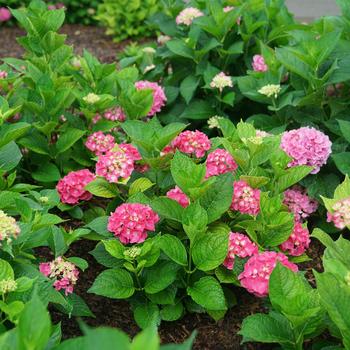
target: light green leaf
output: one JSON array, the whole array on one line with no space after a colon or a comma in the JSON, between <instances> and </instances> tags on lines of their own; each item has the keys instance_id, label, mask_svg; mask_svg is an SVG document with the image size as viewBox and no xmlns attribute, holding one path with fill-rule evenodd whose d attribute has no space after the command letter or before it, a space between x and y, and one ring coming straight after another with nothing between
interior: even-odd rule
<instances>
[{"instance_id":1,"label":"light green leaf","mask_svg":"<svg viewBox=\"0 0 350 350\"><path fill-rule=\"evenodd\" d=\"M161 236L160 241L160 247L165 254L171 259L177 263L181 265L186 266L187 264L187 254L185 246L183 244L180 239L173 235L167 234L165 234Z\"/></svg>"}]
</instances>

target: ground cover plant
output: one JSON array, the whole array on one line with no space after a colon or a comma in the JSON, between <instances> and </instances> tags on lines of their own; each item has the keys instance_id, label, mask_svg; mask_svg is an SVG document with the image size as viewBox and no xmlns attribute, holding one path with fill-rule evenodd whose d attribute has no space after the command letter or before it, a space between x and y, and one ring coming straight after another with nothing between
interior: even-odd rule
<instances>
[{"instance_id":1,"label":"ground cover plant","mask_svg":"<svg viewBox=\"0 0 350 350\"><path fill-rule=\"evenodd\" d=\"M320 20L308 26L296 23L281 1L250 1L232 4L217 1L167 2L163 13L153 18L163 33L174 38L161 37L160 46L129 47L119 63L104 64L87 51L78 57L60 30L65 18L65 9L48 9L46 3L35 0L26 8L10 10L27 34L17 39L26 52L22 58L5 57L0 67L0 243L0 311L0 345L6 349L68 349L79 346L85 349L102 342L112 349L116 341L125 344L125 349L139 349L147 340L152 350L160 347L156 329L161 323L178 321L189 313L208 314L215 322L223 319L230 308L237 307L237 295L244 290L265 302L270 312L252 315L244 320L240 332L245 342L279 343L283 349L302 349L310 344L319 349L349 347L348 321L344 313L349 303L349 271L347 234L350 224L349 208L350 188L346 169L348 141L346 53L348 5L341 2L344 16ZM61 342L61 325L51 323L48 310L73 317L94 317L89 305L76 292L78 281L90 266L86 258L70 254L73 244L94 246L91 254L100 271L87 292L110 299L127 299L138 327L145 330L132 341L119 331L105 328L91 329L80 322L84 336ZM308 255L312 237L327 246L323 258L324 271L314 272L316 281L302 269L310 260ZM310 59L301 53L306 36L315 49L307 78L281 58ZM191 349L193 337L178 349ZM328 46L314 45L310 33L321 36L315 42ZM335 35L329 28L336 23L340 24ZM33 309L38 326L33 330Z\"/></svg>"}]
</instances>

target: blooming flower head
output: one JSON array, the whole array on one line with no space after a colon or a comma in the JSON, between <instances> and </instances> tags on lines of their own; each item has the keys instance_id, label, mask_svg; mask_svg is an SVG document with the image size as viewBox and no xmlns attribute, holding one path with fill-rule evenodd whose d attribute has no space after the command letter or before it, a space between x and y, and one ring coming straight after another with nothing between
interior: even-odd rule
<instances>
[{"instance_id":1,"label":"blooming flower head","mask_svg":"<svg viewBox=\"0 0 350 350\"><path fill-rule=\"evenodd\" d=\"M87 169L76 171L71 172L67 175L61 179L59 181L56 187L62 203L74 205L81 201L86 201L92 199L92 194L85 190L85 186L95 179L95 175Z\"/></svg>"},{"instance_id":2,"label":"blooming flower head","mask_svg":"<svg viewBox=\"0 0 350 350\"><path fill-rule=\"evenodd\" d=\"M176 22L178 25L183 24L187 26L190 26L192 23L194 19L205 15L205 14L198 9L193 7L188 7L181 11L176 18Z\"/></svg>"},{"instance_id":3,"label":"blooming flower head","mask_svg":"<svg viewBox=\"0 0 350 350\"><path fill-rule=\"evenodd\" d=\"M300 222L305 219L317 210L318 206L318 203L307 195L306 190L297 185L289 189L284 192L284 198L283 202L289 209L289 211L293 213L296 220Z\"/></svg>"},{"instance_id":4,"label":"blooming flower head","mask_svg":"<svg viewBox=\"0 0 350 350\"><path fill-rule=\"evenodd\" d=\"M282 136L281 143L281 147L293 160L287 165L290 167L301 165L307 165L314 168L311 172L312 175L318 173L322 165L326 164L327 160L331 153L331 148L332 144L328 136L314 128L308 127L301 127L301 128L285 132Z\"/></svg>"},{"instance_id":5,"label":"blooming flower head","mask_svg":"<svg viewBox=\"0 0 350 350\"><path fill-rule=\"evenodd\" d=\"M85 144L88 149L96 155L98 156L103 154L111 150L115 145L115 140L113 136L109 134L105 135L102 131L98 131L89 136Z\"/></svg>"},{"instance_id":6,"label":"blooming flower head","mask_svg":"<svg viewBox=\"0 0 350 350\"><path fill-rule=\"evenodd\" d=\"M3 241L9 244L13 241L12 240L17 238L20 233L20 229L16 221L13 217L9 216L4 212L0 209L0 247L1 245L2 240Z\"/></svg>"},{"instance_id":7,"label":"blooming flower head","mask_svg":"<svg viewBox=\"0 0 350 350\"><path fill-rule=\"evenodd\" d=\"M252 66L254 71L259 72L265 72L268 70L268 66L266 64L263 56L259 55L254 55L253 57Z\"/></svg>"},{"instance_id":8,"label":"blooming flower head","mask_svg":"<svg viewBox=\"0 0 350 350\"><path fill-rule=\"evenodd\" d=\"M17 287L18 287L16 281L12 279L6 279L0 281L0 294L5 294L16 291Z\"/></svg>"},{"instance_id":9,"label":"blooming flower head","mask_svg":"<svg viewBox=\"0 0 350 350\"><path fill-rule=\"evenodd\" d=\"M8 21L11 17L11 13L8 9L4 7L0 7L0 22L4 22Z\"/></svg>"},{"instance_id":10,"label":"blooming flower head","mask_svg":"<svg viewBox=\"0 0 350 350\"><path fill-rule=\"evenodd\" d=\"M300 222L295 222L292 234L291 235L288 239L288 240L281 244L280 247L283 251L288 252L288 254L294 256L298 256L302 255L309 246L311 241L309 232L307 228L304 228Z\"/></svg>"},{"instance_id":11,"label":"blooming flower head","mask_svg":"<svg viewBox=\"0 0 350 350\"><path fill-rule=\"evenodd\" d=\"M0 79L6 79L8 75L8 73L6 71L0 70Z\"/></svg>"},{"instance_id":12,"label":"blooming flower head","mask_svg":"<svg viewBox=\"0 0 350 350\"><path fill-rule=\"evenodd\" d=\"M146 66L143 71L144 75L145 74L150 71L156 68L157 67L153 64Z\"/></svg>"},{"instance_id":13,"label":"blooming flower head","mask_svg":"<svg viewBox=\"0 0 350 350\"><path fill-rule=\"evenodd\" d=\"M114 121L118 121L123 122L126 120L126 116L124 113L123 109L120 107L114 107L114 108L107 110L103 115L104 118L108 120Z\"/></svg>"},{"instance_id":14,"label":"blooming flower head","mask_svg":"<svg viewBox=\"0 0 350 350\"><path fill-rule=\"evenodd\" d=\"M219 128L220 127L219 122L220 119L224 119L223 117L219 116L214 116L210 118L209 118L207 122L209 129Z\"/></svg>"},{"instance_id":15,"label":"blooming flower head","mask_svg":"<svg viewBox=\"0 0 350 350\"><path fill-rule=\"evenodd\" d=\"M83 98L84 101L88 104L94 104L101 100L100 96L97 95L93 93L90 93L84 97Z\"/></svg>"},{"instance_id":16,"label":"blooming flower head","mask_svg":"<svg viewBox=\"0 0 350 350\"><path fill-rule=\"evenodd\" d=\"M232 198L231 210L239 211L240 213L245 214L254 215L254 216L258 214L260 210L260 190L250 187L245 181L241 180L239 181L235 181L233 187L234 187L233 200Z\"/></svg>"},{"instance_id":17,"label":"blooming flower head","mask_svg":"<svg viewBox=\"0 0 350 350\"><path fill-rule=\"evenodd\" d=\"M143 52L147 54L153 54L157 51L152 47L145 47L142 49L142 53Z\"/></svg>"},{"instance_id":18,"label":"blooming flower head","mask_svg":"<svg viewBox=\"0 0 350 350\"><path fill-rule=\"evenodd\" d=\"M189 204L189 199L185 193L177 186L175 186L175 188L168 191L166 195L167 197L176 201L183 207L186 208Z\"/></svg>"},{"instance_id":19,"label":"blooming flower head","mask_svg":"<svg viewBox=\"0 0 350 350\"><path fill-rule=\"evenodd\" d=\"M234 265L235 257L236 256L243 258L249 257L255 254L258 254L258 248L255 243L254 243L245 235L238 233L231 232L229 238L229 249L228 254L223 264L228 269L233 270Z\"/></svg>"},{"instance_id":20,"label":"blooming flower head","mask_svg":"<svg viewBox=\"0 0 350 350\"><path fill-rule=\"evenodd\" d=\"M267 137L271 136L271 134L262 130L257 129L256 132L256 137L264 138Z\"/></svg>"},{"instance_id":21,"label":"blooming flower head","mask_svg":"<svg viewBox=\"0 0 350 350\"><path fill-rule=\"evenodd\" d=\"M65 290L65 295L73 293L73 289L77 282L79 274L79 271L74 264L70 262L65 260L61 257L59 257L54 260L50 262L46 263L40 263L39 268L40 272L45 276L51 279L55 280L54 285L55 289L59 291L61 289Z\"/></svg>"},{"instance_id":22,"label":"blooming flower head","mask_svg":"<svg viewBox=\"0 0 350 350\"><path fill-rule=\"evenodd\" d=\"M261 94L266 96L270 98L272 97L277 98L279 94L281 91L281 86L278 84L269 84L265 86L264 86L260 89L257 91Z\"/></svg>"},{"instance_id":23,"label":"blooming flower head","mask_svg":"<svg viewBox=\"0 0 350 350\"><path fill-rule=\"evenodd\" d=\"M153 93L153 104L150 111L149 110L148 116L150 117L161 111L161 109L165 104L167 100L165 93L162 87L156 83L155 82L143 81L139 81L135 83L135 85L136 89L141 90L147 89L151 89Z\"/></svg>"},{"instance_id":24,"label":"blooming flower head","mask_svg":"<svg viewBox=\"0 0 350 350\"><path fill-rule=\"evenodd\" d=\"M123 244L134 243L142 243L147 237L147 231L155 231L155 224L159 221L159 217L156 212L153 211L152 208L146 205L135 203L125 203L116 208L109 218L108 225L108 230L114 234Z\"/></svg>"},{"instance_id":25,"label":"blooming flower head","mask_svg":"<svg viewBox=\"0 0 350 350\"><path fill-rule=\"evenodd\" d=\"M233 83L231 77L226 75L224 72L220 72L215 76L214 77L211 82L210 85L211 88L218 88L221 93L225 87L233 87Z\"/></svg>"},{"instance_id":26,"label":"blooming flower head","mask_svg":"<svg viewBox=\"0 0 350 350\"><path fill-rule=\"evenodd\" d=\"M333 222L336 228L343 229L346 227L350 227L350 197L348 197L348 198L337 201L332 207L332 212L328 212L327 215L327 221L329 222Z\"/></svg>"},{"instance_id":27,"label":"blooming flower head","mask_svg":"<svg viewBox=\"0 0 350 350\"><path fill-rule=\"evenodd\" d=\"M130 144L123 143L118 145L119 149L121 149L128 157L134 161L137 161L142 159L142 158L137 148Z\"/></svg>"},{"instance_id":28,"label":"blooming flower head","mask_svg":"<svg viewBox=\"0 0 350 350\"><path fill-rule=\"evenodd\" d=\"M216 149L216 150L208 154L206 165L206 178L223 174L234 171L239 167L229 152L223 149Z\"/></svg>"},{"instance_id":29,"label":"blooming flower head","mask_svg":"<svg viewBox=\"0 0 350 350\"><path fill-rule=\"evenodd\" d=\"M177 149L182 152L187 154L191 154L198 158L202 158L205 154L211 147L211 143L208 137L203 133L197 130L195 131L185 131L179 134L173 141L171 145L171 149Z\"/></svg>"},{"instance_id":30,"label":"blooming flower head","mask_svg":"<svg viewBox=\"0 0 350 350\"><path fill-rule=\"evenodd\" d=\"M246 263L244 267L244 270L238 277L242 286L250 292L259 297L264 297L268 295L269 280L272 272L276 266L278 261L293 272L298 272L298 267L293 263L289 262L287 257L283 254L274 252L265 252L258 254L252 256Z\"/></svg>"},{"instance_id":31,"label":"blooming flower head","mask_svg":"<svg viewBox=\"0 0 350 350\"><path fill-rule=\"evenodd\" d=\"M167 35L160 35L159 37L158 35L157 41L159 45L165 45L166 43L167 42L171 40L171 37Z\"/></svg>"}]
</instances>

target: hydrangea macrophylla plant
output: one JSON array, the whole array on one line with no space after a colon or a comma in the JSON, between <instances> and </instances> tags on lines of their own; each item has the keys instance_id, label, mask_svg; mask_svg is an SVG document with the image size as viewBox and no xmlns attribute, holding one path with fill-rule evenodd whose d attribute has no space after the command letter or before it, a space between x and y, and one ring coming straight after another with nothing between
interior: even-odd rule
<instances>
[{"instance_id":1,"label":"hydrangea macrophylla plant","mask_svg":"<svg viewBox=\"0 0 350 350\"><path fill-rule=\"evenodd\" d=\"M300 186L296 185L289 189L284 192L284 198L283 203L288 207L289 211L293 213L296 220L298 221L302 221L308 217L316 211L318 207L318 202L307 195L306 190Z\"/></svg>"},{"instance_id":2,"label":"hydrangea macrophylla plant","mask_svg":"<svg viewBox=\"0 0 350 350\"><path fill-rule=\"evenodd\" d=\"M109 134L105 134L101 131L99 131L92 134L88 137L86 142L85 144L87 148L97 156L99 156L111 150L115 145L115 140L113 136Z\"/></svg>"},{"instance_id":3,"label":"hydrangea macrophylla plant","mask_svg":"<svg viewBox=\"0 0 350 350\"><path fill-rule=\"evenodd\" d=\"M232 199L231 210L238 211L243 214L256 215L260 212L260 190L250 187L245 181L241 180L239 181L235 181L233 185L234 189L233 197Z\"/></svg>"},{"instance_id":4,"label":"hydrangea macrophylla plant","mask_svg":"<svg viewBox=\"0 0 350 350\"><path fill-rule=\"evenodd\" d=\"M210 87L219 89L220 93L222 92L225 87L233 87L233 83L231 77L226 75L224 72L221 72L214 76L210 84Z\"/></svg>"},{"instance_id":5,"label":"hydrangea macrophylla plant","mask_svg":"<svg viewBox=\"0 0 350 350\"><path fill-rule=\"evenodd\" d=\"M253 70L257 72L265 72L268 70L268 66L266 64L263 56L259 55L254 55L253 57L252 64Z\"/></svg>"},{"instance_id":6,"label":"hydrangea macrophylla plant","mask_svg":"<svg viewBox=\"0 0 350 350\"><path fill-rule=\"evenodd\" d=\"M156 113L160 112L162 108L165 104L167 100L165 93L162 87L156 83L147 81L139 81L135 83L135 85L136 89L141 90L147 89L151 89L153 93L153 103L151 109L148 114L149 118L155 115Z\"/></svg>"},{"instance_id":7,"label":"hydrangea macrophylla plant","mask_svg":"<svg viewBox=\"0 0 350 350\"><path fill-rule=\"evenodd\" d=\"M92 194L86 190L85 191L85 186L91 182L95 179L95 175L87 169L82 169L82 170L70 172L70 173L61 179L59 181L56 187L62 203L73 205L77 204L80 201L87 201L92 198Z\"/></svg>"},{"instance_id":8,"label":"hydrangea macrophylla plant","mask_svg":"<svg viewBox=\"0 0 350 350\"><path fill-rule=\"evenodd\" d=\"M4 212L0 209L0 245L1 247L1 242L5 242L9 245L13 240L17 238L20 233L20 228L17 223L15 219L13 217L9 216Z\"/></svg>"},{"instance_id":9,"label":"hydrangea macrophylla plant","mask_svg":"<svg viewBox=\"0 0 350 350\"><path fill-rule=\"evenodd\" d=\"M235 256L237 256L241 258L245 258L250 257L253 255L258 254L258 248L255 243L250 240L248 236L240 233L230 232L229 239L229 249L228 254L223 264L227 269L232 270L234 266Z\"/></svg>"},{"instance_id":10,"label":"hydrangea macrophylla plant","mask_svg":"<svg viewBox=\"0 0 350 350\"><path fill-rule=\"evenodd\" d=\"M156 223L159 221L159 217L157 213L152 210L149 206L137 203L125 203L116 208L116 210L110 215L108 223L108 230L114 234L123 244L136 243L141 243L145 241L149 231L154 231Z\"/></svg>"},{"instance_id":11,"label":"hydrangea macrophylla plant","mask_svg":"<svg viewBox=\"0 0 350 350\"><path fill-rule=\"evenodd\" d=\"M327 221L329 222L333 222L336 228L343 229L350 226L350 197L347 198L343 199L336 202L331 208L332 211L327 213Z\"/></svg>"},{"instance_id":12,"label":"hydrangea macrophylla plant","mask_svg":"<svg viewBox=\"0 0 350 350\"><path fill-rule=\"evenodd\" d=\"M41 273L47 277L55 280L53 285L57 291L64 289L66 295L73 293L74 286L76 285L79 275L79 271L76 266L72 263L63 259L62 257L57 257L56 259L50 262L46 263L41 263L39 267Z\"/></svg>"},{"instance_id":13,"label":"hydrangea macrophylla plant","mask_svg":"<svg viewBox=\"0 0 350 350\"><path fill-rule=\"evenodd\" d=\"M167 197L176 201L183 207L186 208L189 204L190 203L189 199L185 193L177 186L175 186L175 188L168 191L166 194Z\"/></svg>"},{"instance_id":14,"label":"hydrangea macrophylla plant","mask_svg":"<svg viewBox=\"0 0 350 350\"><path fill-rule=\"evenodd\" d=\"M321 167L326 163L332 151L331 148L332 144L328 136L313 127L303 127L301 128L285 132L282 137L281 142L281 148L293 159L288 166L291 167L298 165L307 165L314 168L310 173L315 174L319 172Z\"/></svg>"},{"instance_id":15,"label":"hydrangea macrophylla plant","mask_svg":"<svg viewBox=\"0 0 350 350\"><path fill-rule=\"evenodd\" d=\"M279 262L294 272L298 272L298 266L288 260L288 257L281 253L277 253L272 251L267 251L252 256L246 263L244 267L244 271L238 277L242 287L243 287L258 297L265 297L268 295L269 285L269 280L272 272L276 266L277 262Z\"/></svg>"},{"instance_id":16,"label":"hydrangea macrophylla plant","mask_svg":"<svg viewBox=\"0 0 350 350\"><path fill-rule=\"evenodd\" d=\"M194 7L188 7L181 11L176 18L176 22L178 25L182 24L188 26L190 26L195 18L201 17L204 16L204 13L198 9Z\"/></svg>"},{"instance_id":17,"label":"hydrangea macrophylla plant","mask_svg":"<svg viewBox=\"0 0 350 350\"><path fill-rule=\"evenodd\" d=\"M206 178L223 174L229 172L233 172L239 167L229 152L223 149L218 149L208 154L206 162Z\"/></svg>"},{"instance_id":18,"label":"hydrangea macrophylla plant","mask_svg":"<svg viewBox=\"0 0 350 350\"><path fill-rule=\"evenodd\" d=\"M306 249L308 249L311 241L310 239L310 235L308 230L306 226L305 229L300 222L295 222L295 223L292 234L291 235L286 242L282 243L280 247L282 251L287 252L289 255L294 256L299 256L305 253Z\"/></svg>"}]
</instances>

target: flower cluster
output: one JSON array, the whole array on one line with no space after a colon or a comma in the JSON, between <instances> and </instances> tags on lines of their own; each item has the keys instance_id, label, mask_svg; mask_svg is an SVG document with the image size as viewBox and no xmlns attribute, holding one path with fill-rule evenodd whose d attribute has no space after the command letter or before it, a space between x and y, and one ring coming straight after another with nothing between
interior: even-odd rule
<instances>
[{"instance_id":1,"label":"flower cluster","mask_svg":"<svg viewBox=\"0 0 350 350\"><path fill-rule=\"evenodd\" d=\"M0 247L1 245L1 241L4 241L9 244L13 241L12 240L17 238L20 233L20 229L16 221L13 217L9 216L4 212L0 209Z\"/></svg>"},{"instance_id":2,"label":"flower cluster","mask_svg":"<svg viewBox=\"0 0 350 350\"><path fill-rule=\"evenodd\" d=\"M157 39L158 44L161 45L165 45L166 43L167 42L171 40L171 37L167 35L159 35Z\"/></svg>"},{"instance_id":3,"label":"flower cluster","mask_svg":"<svg viewBox=\"0 0 350 350\"><path fill-rule=\"evenodd\" d=\"M232 198L231 210L238 211L243 214L256 215L260 212L260 190L250 187L245 181L241 180L239 181L235 181L233 187L234 187L233 200Z\"/></svg>"},{"instance_id":4,"label":"flower cluster","mask_svg":"<svg viewBox=\"0 0 350 350\"><path fill-rule=\"evenodd\" d=\"M206 178L223 174L228 172L232 172L236 170L238 166L233 158L230 153L222 149L218 149L208 154L206 165Z\"/></svg>"},{"instance_id":5,"label":"flower cluster","mask_svg":"<svg viewBox=\"0 0 350 350\"><path fill-rule=\"evenodd\" d=\"M161 111L161 109L165 104L167 100L165 93L162 87L156 83L155 82L143 81L139 81L135 83L135 85L136 89L141 90L147 89L151 89L153 93L153 103L151 109L148 114L149 117L153 116L157 113Z\"/></svg>"},{"instance_id":6,"label":"flower cluster","mask_svg":"<svg viewBox=\"0 0 350 350\"><path fill-rule=\"evenodd\" d=\"M209 129L220 128L219 120L224 119L223 117L219 116L215 115L217 116L214 116L208 119L207 123L209 128Z\"/></svg>"},{"instance_id":7,"label":"flower cluster","mask_svg":"<svg viewBox=\"0 0 350 350\"><path fill-rule=\"evenodd\" d=\"M267 84L269 85L264 86L260 89L257 91L261 94L266 96L270 98L272 97L277 98L279 94L281 91L281 86L276 84Z\"/></svg>"},{"instance_id":8,"label":"flower cluster","mask_svg":"<svg viewBox=\"0 0 350 350\"><path fill-rule=\"evenodd\" d=\"M252 66L254 71L259 72L265 72L268 70L268 66L266 64L263 56L259 55L254 55L253 57Z\"/></svg>"},{"instance_id":9,"label":"flower cluster","mask_svg":"<svg viewBox=\"0 0 350 350\"><path fill-rule=\"evenodd\" d=\"M6 79L8 75L8 73L6 71L0 70L0 79Z\"/></svg>"},{"instance_id":10,"label":"flower cluster","mask_svg":"<svg viewBox=\"0 0 350 350\"><path fill-rule=\"evenodd\" d=\"M327 215L327 221L329 222L333 222L335 226L336 227L340 229L344 229L345 227L350 226L350 196L349 198L343 199L335 203L332 207L332 213L328 212Z\"/></svg>"},{"instance_id":11,"label":"flower cluster","mask_svg":"<svg viewBox=\"0 0 350 350\"><path fill-rule=\"evenodd\" d=\"M114 234L123 244L134 243L142 243L147 237L147 231L155 231L155 225L159 220L159 216L149 206L136 203L125 203L116 208L109 218L108 225L108 230Z\"/></svg>"},{"instance_id":12,"label":"flower cluster","mask_svg":"<svg viewBox=\"0 0 350 350\"><path fill-rule=\"evenodd\" d=\"M108 120L115 121L123 122L126 120L126 116L122 108L120 107L115 107L113 108L108 110L103 113L102 116L100 114L96 114L93 119L93 123L96 124L100 119L101 121L102 117Z\"/></svg>"},{"instance_id":13,"label":"flower cluster","mask_svg":"<svg viewBox=\"0 0 350 350\"><path fill-rule=\"evenodd\" d=\"M137 148L130 144L124 143L118 145L118 148L124 152L128 157L134 161L137 161L142 159L142 158Z\"/></svg>"},{"instance_id":14,"label":"flower cluster","mask_svg":"<svg viewBox=\"0 0 350 350\"><path fill-rule=\"evenodd\" d=\"M311 241L310 238L309 232L307 228L304 228L300 222L295 222L292 234L291 235L286 242L282 243L280 247L282 250L293 256L298 256L302 255L309 246Z\"/></svg>"},{"instance_id":15,"label":"flower cluster","mask_svg":"<svg viewBox=\"0 0 350 350\"><path fill-rule=\"evenodd\" d=\"M221 93L225 87L233 87L233 83L231 77L226 75L224 72L220 72L215 76L214 77L211 82L210 85L211 88L218 88Z\"/></svg>"},{"instance_id":16,"label":"flower cluster","mask_svg":"<svg viewBox=\"0 0 350 350\"><path fill-rule=\"evenodd\" d=\"M61 179L59 181L56 187L62 203L74 205L81 201L86 201L92 199L92 194L85 190L85 186L95 179L95 175L87 169L76 171L71 172Z\"/></svg>"},{"instance_id":17,"label":"flower cluster","mask_svg":"<svg viewBox=\"0 0 350 350\"><path fill-rule=\"evenodd\" d=\"M229 236L229 249L228 254L223 264L228 269L232 270L234 266L235 256L242 258L249 257L258 253L258 248L255 243L254 243L245 235L238 233L231 232Z\"/></svg>"},{"instance_id":18,"label":"flower cluster","mask_svg":"<svg viewBox=\"0 0 350 350\"><path fill-rule=\"evenodd\" d=\"M109 134L105 135L102 131L98 131L89 136L85 144L88 149L96 155L99 156L111 150L115 145L115 140L113 136Z\"/></svg>"},{"instance_id":19,"label":"flower cluster","mask_svg":"<svg viewBox=\"0 0 350 350\"><path fill-rule=\"evenodd\" d=\"M54 286L56 290L65 290L65 295L73 293L73 289L77 282L79 274L79 270L77 268L72 262L66 261L61 257L57 257L56 259L51 262L47 263L40 263L39 268L40 272L45 276L52 279L55 279Z\"/></svg>"},{"instance_id":20,"label":"flower cluster","mask_svg":"<svg viewBox=\"0 0 350 350\"><path fill-rule=\"evenodd\" d=\"M310 172L314 174L318 173L322 165L326 164L327 160L331 153L331 148L332 144L328 136L312 127L301 127L301 128L285 132L282 137L281 143L281 147L293 160L287 165L290 167L301 165L307 165L315 168Z\"/></svg>"},{"instance_id":21,"label":"flower cluster","mask_svg":"<svg viewBox=\"0 0 350 350\"><path fill-rule=\"evenodd\" d=\"M245 263L244 270L238 277L238 278L242 286L250 292L259 297L264 297L268 295L269 280L272 272L276 266L278 261L288 268L294 272L298 272L298 267L293 263L289 262L287 257L283 254L269 251L254 255Z\"/></svg>"},{"instance_id":22,"label":"flower cluster","mask_svg":"<svg viewBox=\"0 0 350 350\"><path fill-rule=\"evenodd\" d=\"M294 214L295 220L300 221L308 217L317 210L318 206L317 201L312 199L307 195L306 190L301 187L297 185L289 189L284 192L284 198L283 203L288 207L289 211Z\"/></svg>"},{"instance_id":23,"label":"flower cluster","mask_svg":"<svg viewBox=\"0 0 350 350\"><path fill-rule=\"evenodd\" d=\"M0 7L0 22L5 22L11 19L11 12L5 7Z\"/></svg>"},{"instance_id":24,"label":"flower cluster","mask_svg":"<svg viewBox=\"0 0 350 350\"><path fill-rule=\"evenodd\" d=\"M168 191L166 195L167 197L176 201L183 207L185 208L190 204L189 199L185 193L177 186L175 186L175 188Z\"/></svg>"},{"instance_id":25,"label":"flower cluster","mask_svg":"<svg viewBox=\"0 0 350 350\"><path fill-rule=\"evenodd\" d=\"M4 280L1 280L0 283L0 294L5 294L16 291L17 287L18 287L16 281L12 279L8 279Z\"/></svg>"},{"instance_id":26,"label":"flower cluster","mask_svg":"<svg viewBox=\"0 0 350 350\"><path fill-rule=\"evenodd\" d=\"M194 19L205 15L205 14L198 9L193 7L188 7L181 11L176 18L176 22L178 25L183 24L187 26L190 26L192 23Z\"/></svg>"},{"instance_id":27,"label":"flower cluster","mask_svg":"<svg viewBox=\"0 0 350 350\"><path fill-rule=\"evenodd\" d=\"M87 103L88 104L94 104L100 101L101 97L93 93L89 93L89 94L84 97L83 96L83 101Z\"/></svg>"}]
</instances>

